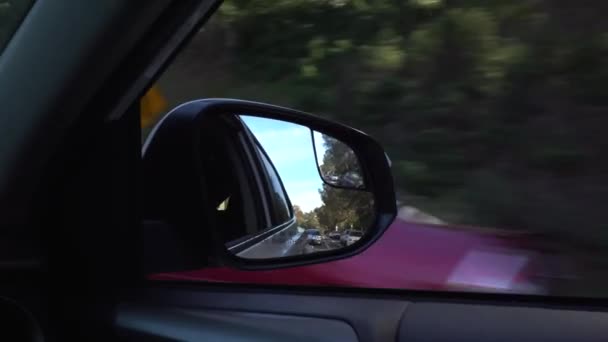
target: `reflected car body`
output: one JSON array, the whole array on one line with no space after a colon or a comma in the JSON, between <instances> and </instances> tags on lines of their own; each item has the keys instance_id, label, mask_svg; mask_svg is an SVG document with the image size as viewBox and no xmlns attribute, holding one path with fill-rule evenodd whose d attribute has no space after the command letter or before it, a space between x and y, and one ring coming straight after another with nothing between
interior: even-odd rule
<instances>
[{"instance_id":1,"label":"reflected car body","mask_svg":"<svg viewBox=\"0 0 608 342\"><path fill-rule=\"evenodd\" d=\"M328 234L328 237L329 239L339 241L341 237L341 234L338 232L332 232Z\"/></svg>"},{"instance_id":2,"label":"reflected car body","mask_svg":"<svg viewBox=\"0 0 608 342\"><path fill-rule=\"evenodd\" d=\"M305 232L306 235L307 233L307 237L309 244L314 245L320 245L322 242L322 236L319 230L317 229L307 229Z\"/></svg>"},{"instance_id":3,"label":"reflected car body","mask_svg":"<svg viewBox=\"0 0 608 342\"><path fill-rule=\"evenodd\" d=\"M466 290L536 294L544 293L549 290L537 275L545 264L545 257L530 245L530 239L524 234L500 231L487 231L479 229L410 222L397 218L379 240L362 253L346 259L299 267L262 271L247 271L228 268L210 268L185 272L159 274L153 275L153 279L201 281L324 286L345 286L373 288L432 290Z\"/></svg>"},{"instance_id":4,"label":"reflected car body","mask_svg":"<svg viewBox=\"0 0 608 342\"><path fill-rule=\"evenodd\" d=\"M363 235L361 231L354 231L348 230L344 232L340 238L340 240L343 246L348 246L354 243L360 239Z\"/></svg>"}]
</instances>

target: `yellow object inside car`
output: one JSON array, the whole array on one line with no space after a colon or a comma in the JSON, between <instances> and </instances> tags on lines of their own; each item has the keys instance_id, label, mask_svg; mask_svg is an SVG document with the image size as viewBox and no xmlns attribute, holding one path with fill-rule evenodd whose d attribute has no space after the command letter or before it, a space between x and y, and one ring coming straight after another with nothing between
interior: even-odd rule
<instances>
[{"instance_id":1,"label":"yellow object inside car","mask_svg":"<svg viewBox=\"0 0 608 342\"><path fill-rule=\"evenodd\" d=\"M169 104L157 85L153 85L140 100L140 109L141 127L146 128L152 125L157 122L159 118L166 110Z\"/></svg>"}]
</instances>

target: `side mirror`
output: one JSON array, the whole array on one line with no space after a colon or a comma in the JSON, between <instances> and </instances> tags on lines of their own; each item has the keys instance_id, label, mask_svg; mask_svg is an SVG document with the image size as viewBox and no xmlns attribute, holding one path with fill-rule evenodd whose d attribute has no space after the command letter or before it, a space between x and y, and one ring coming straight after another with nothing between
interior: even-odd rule
<instances>
[{"instance_id":1,"label":"side mirror","mask_svg":"<svg viewBox=\"0 0 608 342\"><path fill-rule=\"evenodd\" d=\"M214 264L229 265L244 269L262 269L310 264L348 257L363 251L381 236L395 217L397 210L389 162L384 151L376 141L362 132L332 121L290 109L260 103L226 99L207 99L189 102L172 110L152 131L144 146L145 198L144 218L165 221L184 242L179 245L188 250L184 254L199 261L214 260Z\"/></svg>"}]
</instances>

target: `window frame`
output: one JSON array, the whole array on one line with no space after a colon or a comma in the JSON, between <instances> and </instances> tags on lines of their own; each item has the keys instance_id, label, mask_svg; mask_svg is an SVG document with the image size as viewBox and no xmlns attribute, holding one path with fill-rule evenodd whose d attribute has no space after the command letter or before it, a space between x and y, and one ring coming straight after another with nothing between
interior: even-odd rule
<instances>
[{"instance_id":1,"label":"window frame","mask_svg":"<svg viewBox=\"0 0 608 342\"><path fill-rule=\"evenodd\" d=\"M16 10L21 12L16 13L12 19L17 19L13 21L9 20L4 23L8 26L5 37L0 36L0 57L6 49L9 44L16 33L21 27L26 18L37 1L38 0L25 0L28 2L23 5L19 5ZM11 6L9 3L9 7Z\"/></svg>"},{"instance_id":2,"label":"window frame","mask_svg":"<svg viewBox=\"0 0 608 342\"><path fill-rule=\"evenodd\" d=\"M290 220L283 222L278 222L276 213L272 205L272 195L269 190L273 187L271 183L270 177L262 159L266 158L278 180L280 184L283 195L286 200L290 219L295 217L293 206L284 185L281 177L264 148L239 115L237 115L240 123L244 129L249 142L244 142L246 146L245 148L254 156L252 168L256 170L261 176L261 183L257 186L261 186L260 193L264 193L264 203L268 211L269 217L268 227L272 227L280 225ZM255 115L247 115L251 117Z\"/></svg>"},{"instance_id":3,"label":"window frame","mask_svg":"<svg viewBox=\"0 0 608 342\"><path fill-rule=\"evenodd\" d=\"M256 145L254 146L260 156L260 161L263 168L263 173L265 174L268 184L268 189L267 196L268 194L269 207L272 212L273 225L281 225L293 218L294 212L290 199L279 174L267 153L257 139L255 141ZM285 200L288 212L288 220L280 222L279 214L273 206L274 201L272 200L275 196L271 193L275 189L270 172L272 172L278 181L280 188L280 192L282 193ZM265 164L264 159L266 160L271 169L269 170Z\"/></svg>"},{"instance_id":4,"label":"window frame","mask_svg":"<svg viewBox=\"0 0 608 342\"><path fill-rule=\"evenodd\" d=\"M257 232L248 234L236 240L229 241L226 246L230 252L237 254L251 247L269 237L284 230L295 223L295 215L288 195L282 180L273 164L260 143L251 132L245 123L236 115L240 124L242 129L237 132L238 140L237 147L240 163L246 167L250 176L245 179L252 191L253 195L261 200L255 202L259 228ZM286 200L289 213L289 219L283 222L276 222L276 214L272 205L271 196L272 181L270 179L262 158L267 159L281 186L281 190ZM258 214L263 211L263 215Z\"/></svg>"},{"instance_id":5,"label":"window frame","mask_svg":"<svg viewBox=\"0 0 608 342\"><path fill-rule=\"evenodd\" d=\"M239 133L239 140L240 149L244 152L245 158L241 158L246 166L250 171L251 177L249 177L250 187L254 189L260 200L256 206L264 212L265 224L255 233L249 234L238 239L229 242L225 245L231 253L236 254L246 250L272 236L279 233L292 226L296 223L296 219L292 205L282 180L276 168L260 143L242 120L239 115L236 115L240 124L244 128ZM289 218L283 222L277 222L277 216L272 205L272 182L268 173L269 171L261 158L266 158L269 164L276 176L281 187L287 206Z\"/></svg>"},{"instance_id":6,"label":"window frame","mask_svg":"<svg viewBox=\"0 0 608 342\"><path fill-rule=\"evenodd\" d=\"M245 230L247 236L258 233L264 221L258 213L260 212L260 205L254 199L260 197L259 190L256 186L250 175L255 173L248 161L248 156L243 150L241 145L238 141L241 135L241 131L240 127L235 130L233 120L221 120L226 122L227 132L231 137L237 137L236 143L231 139L223 139L222 143L225 147L229 162L235 165L242 165L245 169L239 167L235 167L233 171L240 188L239 190L242 201L244 221L246 225ZM241 240L240 237L235 240Z\"/></svg>"}]
</instances>

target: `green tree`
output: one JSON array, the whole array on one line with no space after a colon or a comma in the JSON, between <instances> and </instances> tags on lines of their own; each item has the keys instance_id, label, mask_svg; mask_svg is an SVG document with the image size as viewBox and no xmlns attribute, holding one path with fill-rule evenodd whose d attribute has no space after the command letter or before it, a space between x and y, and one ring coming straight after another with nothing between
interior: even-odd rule
<instances>
[{"instance_id":1,"label":"green tree","mask_svg":"<svg viewBox=\"0 0 608 342\"><path fill-rule=\"evenodd\" d=\"M305 213L303 213L302 219L303 220L299 221L299 226L306 229L310 229L313 228L318 229L322 228L317 217L317 213L313 210Z\"/></svg>"},{"instance_id":2,"label":"green tree","mask_svg":"<svg viewBox=\"0 0 608 342\"><path fill-rule=\"evenodd\" d=\"M300 223L304 220L304 214L301 208L297 205L293 205L293 209L295 217L297 222Z\"/></svg>"},{"instance_id":3,"label":"green tree","mask_svg":"<svg viewBox=\"0 0 608 342\"><path fill-rule=\"evenodd\" d=\"M320 226L329 231L351 229L366 230L370 227L373 213L373 196L365 191L347 188L348 186L359 185L358 180L362 183L362 176L357 157L349 146L327 135L323 135L323 145L325 150L320 168L322 176L325 182L319 191L323 205L316 210ZM355 174L355 182L343 182L344 178Z\"/></svg>"}]
</instances>

